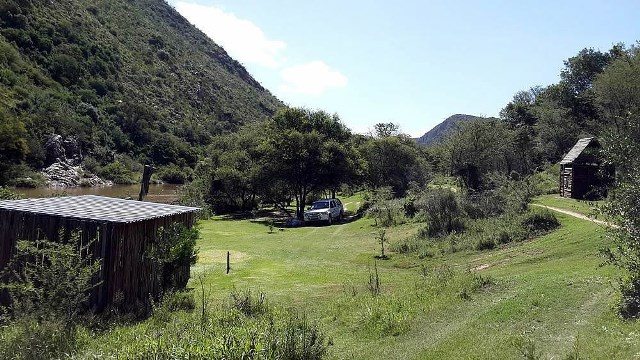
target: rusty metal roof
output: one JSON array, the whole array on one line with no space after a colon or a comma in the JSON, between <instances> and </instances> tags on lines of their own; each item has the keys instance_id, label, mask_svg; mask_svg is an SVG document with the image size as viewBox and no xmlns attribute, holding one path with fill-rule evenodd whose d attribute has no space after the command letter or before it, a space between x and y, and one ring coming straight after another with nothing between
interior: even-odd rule
<instances>
[{"instance_id":1,"label":"rusty metal roof","mask_svg":"<svg viewBox=\"0 0 640 360\"><path fill-rule=\"evenodd\" d=\"M199 211L199 208L145 202L98 196L90 195L83 196L73 196L0 201L0 210L16 211L74 219L78 220L119 223L130 223L174 215Z\"/></svg>"},{"instance_id":2,"label":"rusty metal roof","mask_svg":"<svg viewBox=\"0 0 640 360\"><path fill-rule=\"evenodd\" d=\"M594 138L590 137L588 138L583 138L579 140L574 146L565 156L560 162L561 165L573 163L580 154L587 148Z\"/></svg>"}]
</instances>

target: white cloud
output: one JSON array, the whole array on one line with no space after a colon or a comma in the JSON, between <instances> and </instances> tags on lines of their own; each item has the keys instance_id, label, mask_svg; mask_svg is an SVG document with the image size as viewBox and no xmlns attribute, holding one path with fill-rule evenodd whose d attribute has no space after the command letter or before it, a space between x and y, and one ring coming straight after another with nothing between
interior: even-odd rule
<instances>
[{"instance_id":1,"label":"white cloud","mask_svg":"<svg viewBox=\"0 0 640 360\"><path fill-rule=\"evenodd\" d=\"M276 68L282 65L284 61L281 54L282 50L286 47L286 42L268 39L262 30L250 21L238 18L234 14L226 12L219 8L212 6L207 6L185 2L177 2L175 7L178 12L222 47L234 58L244 63L256 64L271 68Z\"/></svg>"},{"instance_id":2,"label":"white cloud","mask_svg":"<svg viewBox=\"0 0 640 360\"><path fill-rule=\"evenodd\" d=\"M281 91L289 93L296 93L312 95L318 95L331 88L338 88L345 87L349 80L340 72L331 68L323 62L317 60L305 64L297 65L288 67L282 70L280 74L285 83L279 87Z\"/></svg>"},{"instance_id":3,"label":"white cloud","mask_svg":"<svg viewBox=\"0 0 640 360\"><path fill-rule=\"evenodd\" d=\"M269 39L261 29L249 20L239 18L235 15L215 6L207 6L185 1L180 1L175 4L176 10L188 20L227 51L231 56L241 62L250 65L258 65L273 69L280 69L280 76L282 83L278 88L282 93L309 95L319 95L329 89L345 87L348 82L347 78L341 73L319 60L297 65L287 66L284 56L284 52L287 45L284 41Z\"/></svg>"}]
</instances>

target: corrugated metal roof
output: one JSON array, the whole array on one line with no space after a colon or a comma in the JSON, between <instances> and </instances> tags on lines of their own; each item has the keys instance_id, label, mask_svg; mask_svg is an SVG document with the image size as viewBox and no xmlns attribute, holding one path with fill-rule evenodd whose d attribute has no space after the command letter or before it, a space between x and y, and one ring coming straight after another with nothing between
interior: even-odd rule
<instances>
[{"instance_id":1,"label":"corrugated metal roof","mask_svg":"<svg viewBox=\"0 0 640 360\"><path fill-rule=\"evenodd\" d=\"M591 142L595 138L592 137L588 138L584 138L579 140L574 146L565 156L560 162L561 165L573 163L575 160L584 150Z\"/></svg>"},{"instance_id":2,"label":"corrugated metal roof","mask_svg":"<svg viewBox=\"0 0 640 360\"><path fill-rule=\"evenodd\" d=\"M98 196L90 195L83 196L73 196L0 201L0 210L9 210L26 212L45 215L57 216L71 219L119 223L130 223L201 210L198 208L145 202Z\"/></svg>"}]
</instances>

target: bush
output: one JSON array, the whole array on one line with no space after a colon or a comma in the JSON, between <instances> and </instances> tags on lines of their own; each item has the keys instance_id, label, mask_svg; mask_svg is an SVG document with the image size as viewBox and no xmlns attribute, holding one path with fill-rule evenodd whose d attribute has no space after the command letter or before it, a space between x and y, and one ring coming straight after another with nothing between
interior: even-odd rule
<instances>
[{"instance_id":1,"label":"bush","mask_svg":"<svg viewBox=\"0 0 640 360\"><path fill-rule=\"evenodd\" d=\"M98 168L96 172L102 178L113 181L116 184L135 184L132 173L123 163L117 160L116 161L107 165L103 167Z\"/></svg>"},{"instance_id":2,"label":"bush","mask_svg":"<svg viewBox=\"0 0 640 360\"><path fill-rule=\"evenodd\" d=\"M178 311L182 310L186 311L190 311L194 310L196 305L194 296L192 292L184 291L178 291L168 295L163 298L163 306L167 307L168 311Z\"/></svg>"},{"instance_id":3,"label":"bush","mask_svg":"<svg viewBox=\"0 0 640 360\"><path fill-rule=\"evenodd\" d=\"M166 183L173 184L184 184L191 179L192 173L191 169L187 168L181 168L176 165L172 164L161 168L158 172L158 177Z\"/></svg>"},{"instance_id":4,"label":"bush","mask_svg":"<svg viewBox=\"0 0 640 360\"><path fill-rule=\"evenodd\" d=\"M386 227L393 226L405 223L407 219L406 219L402 201L399 199L392 199L390 200L384 200L376 202L368 208L367 212L368 216L374 218L376 222L376 226L381 226Z\"/></svg>"},{"instance_id":5,"label":"bush","mask_svg":"<svg viewBox=\"0 0 640 360\"><path fill-rule=\"evenodd\" d=\"M43 183L43 182L37 179L31 178L32 177L27 177L25 178L17 178L13 180L9 181L11 185L19 188L36 188L44 184Z\"/></svg>"},{"instance_id":6,"label":"bush","mask_svg":"<svg viewBox=\"0 0 640 360\"><path fill-rule=\"evenodd\" d=\"M480 251L483 250L490 250L495 248L496 247L496 243L493 238L489 237L486 237L482 236L477 242L475 246L475 249Z\"/></svg>"},{"instance_id":7,"label":"bush","mask_svg":"<svg viewBox=\"0 0 640 360\"><path fill-rule=\"evenodd\" d=\"M157 270L155 274L162 285L163 290L171 292L185 288L188 278L178 277L181 275L180 268L188 267L195 264L197 257L197 253L196 242L199 237L199 232L197 228L188 228L179 223L175 223L167 227L163 227L158 230L155 243L147 251L145 255L155 264Z\"/></svg>"},{"instance_id":8,"label":"bush","mask_svg":"<svg viewBox=\"0 0 640 360\"><path fill-rule=\"evenodd\" d=\"M636 277L628 277L622 281L620 285L621 295L618 305L619 314L624 319L636 319L640 314L640 280Z\"/></svg>"},{"instance_id":9,"label":"bush","mask_svg":"<svg viewBox=\"0 0 640 360\"><path fill-rule=\"evenodd\" d=\"M536 190L538 194L555 194L559 193L559 187L560 165L555 163L554 165L541 172L537 173L532 176L532 180L535 186Z\"/></svg>"},{"instance_id":10,"label":"bush","mask_svg":"<svg viewBox=\"0 0 640 360\"><path fill-rule=\"evenodd\" d=\"M79 235L74 234L70 243L62 244L46 240L28 241L18 241L16 245L16 252L2 273L3 283L0 283L0 290L7 290L12 302L10 310L13 318L32 317L43 319L58 319L69 326L75 323L79 317L88 311L88 302L90 291L93 287L93 278L99 271L101 267L101 261L92 259L88 251L91 244L82 244Z\"/></svg>"},{"instance_id":11,"label":"bush","mask_svg":"<svg viewBox=\"0 0 640 360\"><path fill-rule=\"evenodd\" d=\"M465 229L464 212L459 203L458 198L454 192L448 189L428 189L415 203L416 208L421 212L426 219L427 225L422 234L431 237L435 237L444 236L453 232L461 232Z\"/></svg>"},{"instance_id":12,"label":"bush","mask_svg":"<svg viewBox=\"0 0 640 360\"><path fill-rule=\"evenodd\" d=\"M552 212L548 211L534 211L536 212L531 212L525 215L524 219L522 220L522 224L529 232L535 236L544 234L558 228L560 224L556 217Z\"/></svg>"},{"instance_id":13,"label":"bush","mask_svg":"<svg viewBox=\"0 0 640 360\"><path fill-rule=\"evenodd\" d=\"M480 219L498 216L504 213L506 208L506 200L503 194L495 190L489 190L482 192L469 193L462 201L462 206L465 213L472 219Z\"/></svg>"},{"instance_id":14,"label":"bush","mask_svg":"<svg viewBox=\"0 0 640 360\"><path fill-rule=\"evenodd\" d=\"M21 196L17 193L5 187L0 186L0 200L16 200L21 198Z\"/></svg>"}]
</instances>

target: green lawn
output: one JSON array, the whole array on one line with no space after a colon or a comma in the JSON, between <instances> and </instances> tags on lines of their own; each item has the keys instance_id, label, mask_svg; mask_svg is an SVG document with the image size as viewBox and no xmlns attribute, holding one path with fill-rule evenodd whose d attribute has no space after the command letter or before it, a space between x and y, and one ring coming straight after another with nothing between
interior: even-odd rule
<instances>
[{"instance_id":1,"label":"green lawn","mask_svg":"<svg viewBox=\"0 0 640 360\"><path fill-rule=\"evenodd\" d=\"M582 358L632 358L640 355L640 327L637 323L619 321L614 312L617 270L600 264L599 249L607 244L603 228L586 221L559 214L562 228L548 235L526 243L513 244L491 251L468 251L424 259L391 253L391 260L377 261L381 284L381 295L374 297L368 290L369 276L373 273L374 257L380 250L374 238L378 229L367 219L329 226L295 228L269 233L269 228L258 221L214 219L202 222L199 260L192 270L195 279L202 274L211 293L207 301L214 304L225 300L233 289L249 289L265 292L270 302L285 307L292 307L318 321L333 343L329 352L332 358L383 359L440 358L521 358L515 342L531 343L544 358L563 358L577 351ZM390 228L386 234L392 242L411 235L419 228L417 223ZM540 202L556 207L561 200L544 196ZM354 211L360 198L346 198L347 208ZM226 251L231 253L231 274L225 275ZM568 206L575 211L585 211L590 205L581 203Z\"/></svg>"},{"instance_id":2,"label":"green lawn","mask_svg":"<svg viewBox=\"0 0 640 360\"><path fill-rule=\"evenodd\" d=\"M606 228L568 215L557 214L562 226L554 232L531 241L508 244L490 251L462 251L421 259L414 255L390 254L390 260L373 260L380 250L375 238L379 231L368 218L333 225L269 230L266 219L231 220L220 217L200 222L199 261L192 269L192 285L198 304L204 298L206 308L218 314L229 313L230 293L251 290L254 295L263 292L277 317L293 311L318 324L330 340L329 357L337 359L511 359L524 358L521 352L547 359L608 358L623 359L640 357L640 323L622 321L615 315L618 269L603 265L598 250L607 245ZM94 337L87 333L86 357L114 356L151 356L163 347L173 354L207 351L206 346L224 346L215 340L232 331L235 339L251 338L254 334L270 331L268 317L252 319L235 312L202 320L198 310L192 313L162 311L142 323L118 327ZM406 224L386 230L391 243L413 236L422 224ZM542 196L537 202L577 210L580 205ZM376 266L380 280L380 295L374 296L370 289ZM355 211L363 199L352 197L343 200L348 210ZM231 273L225 274L227 251L231 256Z\"/></svg>"},{"instance_id":3,"label":"green lawn","mask_svg":"<svg viewBox=\"0 0 640 360\"><path fill-rule=\"evenodd\" d=\"M603 216L599 211L606 201L587 201L561 197L559 194L552 194L540 196L534 199L533 203L569 210L585 215L596 218L602 218Z\"/></svg>"}]
</instances>

